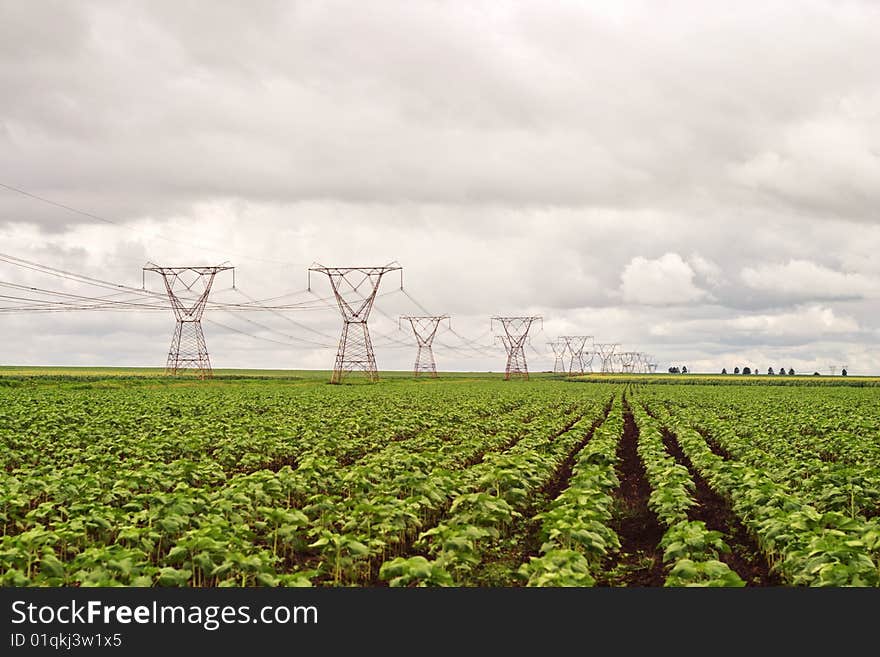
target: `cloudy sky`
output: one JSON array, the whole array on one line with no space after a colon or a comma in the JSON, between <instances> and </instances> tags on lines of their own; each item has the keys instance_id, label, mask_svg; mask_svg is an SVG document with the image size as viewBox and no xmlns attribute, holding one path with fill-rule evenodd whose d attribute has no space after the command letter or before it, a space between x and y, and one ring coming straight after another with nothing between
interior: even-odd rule
<instances>
[{"instance_id":1,"label":"cloudy sky","mask_svg":"<svg viewBox=\"0 0 880 657\"><path fill-rule=\"evenodd\" d=\"M316 261L331 266L403 264L407 297L393 275L384 279L371 323L380 368L406 369L415 353L393 319L402 313L449 313L454 331L442 330L436 355L441 369L501 369L505 363L490 334L490 315L543 315L527 353L531 369L553 368L547 342L562 334L583 334L655 355L661 368L683 364L700 372L745 365L811 371L846 364L852 373L880 372L880 70L880 4L873 2L418 2L80 2L0 0L0 183L94 215L78 214L0 187L0 253L137 288L145 261L166 265L234 263L238 291L221 275L212 298L227 304L294 293L277 302L302 304L297 311L244 313L209 308L205 328L215 367L330 368L341 323L338 312L318 299L329 296L327 280L313 279L314 294L305 293L307 266ZM3 364L163 365L173 325L171 311L3 313ZM0 262L0 281L94 297L109 291ZM2 298L4 309L28 303ZM7 285L0 294L23 296Z\"/></svg>"}]
</instances>

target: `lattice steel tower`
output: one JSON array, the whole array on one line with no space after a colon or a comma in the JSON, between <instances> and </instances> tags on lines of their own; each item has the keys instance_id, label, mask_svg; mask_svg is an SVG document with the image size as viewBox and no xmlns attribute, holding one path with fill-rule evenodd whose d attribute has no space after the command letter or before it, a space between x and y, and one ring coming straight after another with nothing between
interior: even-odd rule
<instances>
[{"instance_id":1,"label":"lattice steel tower","mask_svg":"<svg viewBox=\"0 0 880 657\"><path fill-rule=\"evenodd\" d=\"M540 316L501 317L497 316L491 318L490 326L494 328L495 321L501 323L504 333L498 336L504 345L508 355L505 373L505 381L515 377L527 379L529 378L524 349L530 328L535 321L544 321Z\"/></svg>"},{"instance_id":2,"label":"lattice steel tower","mask_svg":"<svg viewBox=\"0 0 880 657\"><path fill-rule=\"evenodd\" d=\"M216 274L223 271L234 270L232 266L161 267L149 262L142 270L161 274L176 320L176 324L166 363L165 374L175 375L183 371L192 370L202 379L212 377L212 369L203 331L201 321Z\"/></svg>"},{"instance_id":3,"label":"lattice steel tower","mask_svg":"<svg viewBox=\"0 0 880 657\"><path fill-rule=\"evenodd\" d=\"M564 339L560 338L558 339L547 343L551 348L554 354L554 373L566 374L565 358L567 347Z\"/></svg>"},{"instance_id":4,"label":"lattice steel tower","mask_svg":"<svg viewBox=\"0 0 880 657\"><path fill-rule=\"evenodd\" d=\"M561 336L560 340L564 341L570 356L567 370L568 376L576 376L586 373L587 366L585 362L585 351L588 339L592 345L593 336ZM589 362L592 363L592 357Z\"/></svg>"},{"instance_id":5,"label":"lattice steel tower","mask_svg":"<svg viewBox=\"0 0 880 657\"><path fill-rule=\"evenodd\" d=\"M450 319L448 315L438 316L400 316L399 321L409 321L417 342L418 349L413 371L413 375L417 377L424 373L433 378L437 377L436 365L432 348L433 341L441 321Z\"/></svg>"},{"instance_id":6,"label":"lattice steel tower","mask_svg":"<svg viewBox=\"0 0 880 657\"><path fill-rule=\"evenodd\" d=\"M344 322L331 380L331 384L341 383L346 373L356 370L362 370L370 381L378 381L378 372L367 323L383 275L392 271L401 271L401 289L403 289L402 267L394 262L388 265L376 267L347 267L341 268L318 265L309 268L309 290L311 290L310 275L312 271L327 274ZM366 293L360 292L363 286Z\"/></svg>"},{"instance_id":7,"label":"lattice steel tower","mask_svg":"<svg viewBox=\"0 0 880 657\"><path fill-rule=\"evenodd\" d=\"M598 351L601 361L601 373L614 373L614 361L616 349L620 346L619 343L597 343L595 346Z\"/></svg>"},{"instance_id":8,"label":"lattice steel tower","mask_svg":"<svg viewBox=\"0 0 880 657\"><path fill-rule=\"evenodd\" d=\"M593 371L592 366L596 353L595 351L583 351L582 361L584 368L584 373L592 373Z\"/></svg>"},{"instance_id":9,"label":"lattice steel tower","mask_svg":"<svg viewBox=\"0 0 880 657\"><path fill-rule=\"evenodd\" d=\"M632 373L634 372L637 355L637 352L620 352L617 357L621 367L621 371L625 373Z\"/></svg>"}]
</instances>

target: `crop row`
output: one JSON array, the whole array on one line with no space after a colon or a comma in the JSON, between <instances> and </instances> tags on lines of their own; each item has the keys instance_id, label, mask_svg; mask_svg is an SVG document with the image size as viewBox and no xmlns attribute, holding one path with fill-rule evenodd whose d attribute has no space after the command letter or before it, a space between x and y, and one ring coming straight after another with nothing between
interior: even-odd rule
<instances>
[{"instance_id":1,"label":"crop row","mask_svg":"<svg viewBox=\"0 0 880 657\"><path fill-rule=\"evenodd\" d=\"M755 537L768 560L788 584L818 586L880 586L878 562L880 555L880 522L846 515L836 511L821 512L792 493L785 484L775 481L764 469L736 460L728 460L714 453L702 435L691 427L688 421L669 414L662 405L656 404L650 408L661 422L672 430L683 450L699 473L712 487L731 502L733 510Z\"/></svg>"},{"instance_id":2,"label":"crop row","mask_svg":"<svg viewBox=\"0 0 880 657\"><path fill-rule=\"evenodd\" d=\"M786 483L801 498L822 511L838 511L851 516L874 517L880 512L880 422L875 395L871 389L762 389L749 388L738 390L697 386L675 390L651 391L650 395L656 405L662 396L664 406L699 430L711 435L718 445L737 459L771 473L775 480Z\"/></svg>"},{"instance_id":3,"label":"crop row","mask_svg":"<svg viewBox=\"0 0 880 657\"><path fill-rule=\"evenodd\" d=\"M287 450L280 449L279 435L237 437L257 452L268 443L279 446L271 458L291 461L274 469L233 468L228 472L212 458L151 460L157 454L180 455L182 447L152 445L176 441L171 438L125 439L104 428L91 444L76 431L70 446L59 446L47 457L56 469L16 467L4 475L3 519L6 530L0 548L4 584L242 585L251 584L365 583L372 580L374 565L407 547L416 533L446 512L451 502L485 473L484 463L530 436L552 437L576 421L593 405L600 407L606 391L585 391L573 396L551 386L529 396L499 389L495 395L462 390L455 395L426 393L418 400L421 410L403 427L396 411L384 425L371 413L344 412L326 402L313 407L346 416L345 429L320 435L314 430L289 440ZM132 465L109 469L104 458L90 459L87 455L111 452L122 444ZM267 402L248 398L251 414ZM441 413L436 410L436 401L455 401ZM358 449L346 445L340 435L351 435ZM402 400L408 414L414 414L413 402ZM220 443L229 427L220 422ZM192 436L186 433L179 439L186 444ZM200 423L194 422L200 433L208 433ZM225 420L234 425L234 412ZM308 417L297 422L308 427ZM65 468L65 456L74 462Z\"/></svg>"},{"instance_id":4,"label":"crop row","mask_svg":"<svg viewBox=\"0 0 880 657\"><path fill-rule=\"evenodd\" d=\"M617 445L623 432L623 417L620 397L616 397L604 423L595 429L590 440L578 454L568 485L535 519L540 522L541 556L533 556L517 570L530 586L539 587L556 586L593 586L606 560L620 548L619 537L609 525L612 514L613 500L610 493L620 484L615 471Z\"/></svg>"},{"instance_id":5,"label":"crop row","mask_svg":"<svg viewBox=\"0 0 880 657\"><path fill-rule=\"evenodd\" d=\"M721 553L730 553L730 547L724 542L722 533L707 528L704 522L688 520L688 510L696 504L692 494L696 487L687 468L677 463L667 451L657 422L639 405L634 403L631 410L639 430L638 452L652 490L648 504L666 529L660 543L663 553L663 560L672 567L666 579L666 586L744 586L745 582L725 563L719 560Z\"/></svg>"},{"instance_id":6,"label":"crop row","mask_svg":"<svg viewBox=\"0 0 880 657\"><path fill-rule=\"evenodd\" d=\"M520 441L507 452L492 454L471 470L460 494L453 500L448 515L435 526L421 533L415 547L429 556L399 557L383 564L379 575L395 586L415 584L467 584L469 575L483 560L487 545L506 534L515 520L529 507L532 498L549 483L565 461L583 442L603 414L601 403L594 403L581 419L565 430L554 435L532 435Z\"/></svg>"}]
</instances>

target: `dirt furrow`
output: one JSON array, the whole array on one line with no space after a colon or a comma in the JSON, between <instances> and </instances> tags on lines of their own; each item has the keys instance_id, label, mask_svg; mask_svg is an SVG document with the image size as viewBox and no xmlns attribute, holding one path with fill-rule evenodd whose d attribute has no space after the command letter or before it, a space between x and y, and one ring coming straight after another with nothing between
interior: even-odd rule
<instances>
[{"instance_id":1,"label":"dirt furrow","mask_svg":"<svg viewBox=\"0 0 880 657\"><path fill-rule=\"evenodd\" d=\"M648 507L651 488L643 465L637 451L639 432L628 404L624 398L624 432L617 451L618 460L617 474L621 484L614 494L615 505L611 526L618 535L621 543L621 550L615 563L609 565L601 585L636 587L664 586L665 572L659 543L665 532L657 517Z\"/></svg>"},{"instance_id":2,"label":"dirt furrow","mask_svg":"<svg viewBox=\"0 0 880 657\"><path fill-rule=\"evenodd\" d=\"M490 554L471 579L480 586L517 586L523 583L517 578L515 572L520 564L527 562L530 556L537 556L540 552L540 535L541 523L534 516L542 510L568 486L578 454L589 442L595 431L606 419L612 407L613 396L604 408L602 414L594 420L582 439L569 453L565 460L551 478L535 496L533 504L514 521L508 534L497 541L495 547L488 550ZM571 429L573 422L567 428L554 434L554 439Z\"/></svg>"},{"instance_id":3,"label":"dirt furrow","mask_svg":"<svg viewBox=\"0 0 880 657\"><path fill-rule=\"evenodd\" d=\"M726 500L711 489L705 480L700 476L672 433L664 427L662 431L664 444L667 450L679 463L688 469L696 485L695 497L698 504L687 512L690 521L703 521L708 529L721 532L725 541L731 548L730 553L720 555L720 560L724 562L741 577L750 586L777 586L782 584L777 574L771 572L768 564L753 539L734 513Z\"/></svg>"},{"instance_id":4,"label":"dirt furrow","mask_svg":"<svg viewBox=\"0 0 880 657\"><path fill-rule=\"evenodd\" d=\"M429 557L428 554L415 549L414 545L421 533L443 521L447 516L453 500L448 500L442 508L429 515L428 519L420 527L409 532L403 542L395 547L391 554L379 555L370 560L370 586L385 586L388 584L379 579L379 570L383 562L394 555L419 556ZM523 549L517 546L526 541L531 546L534 539L530 538L532 531L520 520L519 524L515 523L512 530L504 540L505 544L501 551L519 558ZM514 437L506 444L495 450L485 450L472 462L468 461L467 468L472 468L479 464L489 452L504 453L511 449L528 434L527 430ZM573 460L575 454L587 443L593 432L604 420L610 411L612 399L605 408L603 414L596 419L584 439L566 461ZM510 579L508 559L496 558L504 563L492 568L492 572L486 575L491 581L501 577ZM586 416L587 411L582 411L553 433L550 439L554 440L569 430L578 422ZM510 581L490 583L494 586L507 586L515 584ZM568 464L569 477L572 465ZM542 500L543 495L539 494Z\"/></svg>"},{"instance_id":5,"label":"dirt furrow","mask_svg":"<svg viewBox=\"0 0 880 657\"><path fill-rule=\"evenodd\" d=\"M734 460L731 454L706 430L701 427L694 427L699 434L703 437L712 452L726 461L730 461Z\"/></svg>"}]
</instances>

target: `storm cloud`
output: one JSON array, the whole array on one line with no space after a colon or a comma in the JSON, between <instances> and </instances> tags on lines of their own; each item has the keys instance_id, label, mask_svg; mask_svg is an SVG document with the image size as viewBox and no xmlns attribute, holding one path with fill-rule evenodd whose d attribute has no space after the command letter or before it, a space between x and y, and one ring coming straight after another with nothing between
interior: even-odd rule
<instances>
[{"instance_id":1,"label":"storm cloud","mask_svg":"<svg viewBox=\"0 0 880 657\"><path fill-rule=\"evenodd\" d=\"M814 370L830 362L848 365L852 373L880 371L876 353L880 238L880 5L871 2L607 3L543 2L246 2L214 5L192 2L0 2L0 182L85 212L88 217L0 187L0 252L139 288L144 261L170 265L233 262L239 291L218 280L215 299L233 302L304 290L309 263L371 265L397 260L404 266L406 297L393 276L385 279L373 318L379 367L406 369L414 355L395 320L400 313L450 313L453 330L437 338L440 367L463 370L504 367L488 323L493 314L541 314L545 319L526 356L537 370L553 367L546 342L561 334L582 334L657 354L659 365L713 371L744 364ZM18 364L162 365L171 329L171 311L134 313L5 314L3 362ZM205 327L215 367L330 367L340 322L332 307L317 307L314 295L299 293L316 307L288 313L209 314ZM1 263L0 280L98 296L102 291ZM328 296L327 281L312 280L317 294Z\"/></svg>"}]
</instances>

